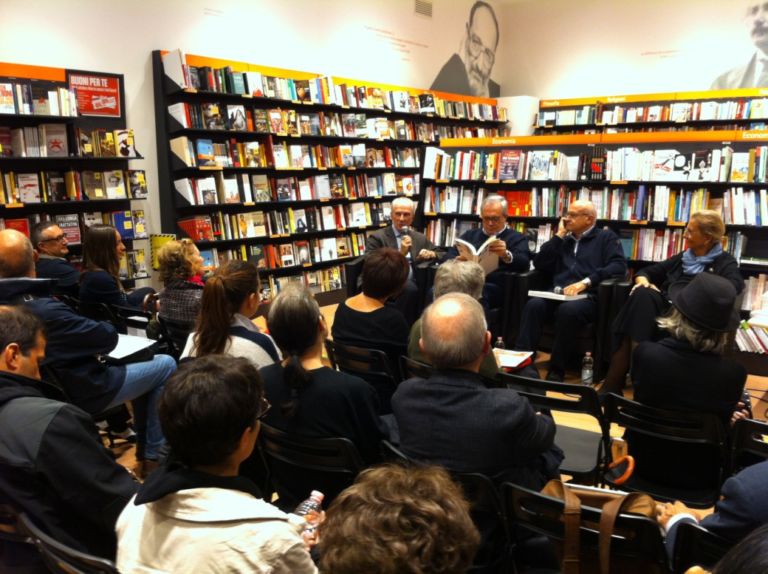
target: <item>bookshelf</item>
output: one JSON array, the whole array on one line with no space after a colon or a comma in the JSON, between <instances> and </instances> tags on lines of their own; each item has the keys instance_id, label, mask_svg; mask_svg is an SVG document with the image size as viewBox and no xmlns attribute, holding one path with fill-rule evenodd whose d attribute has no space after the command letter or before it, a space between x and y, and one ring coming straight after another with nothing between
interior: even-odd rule
<instances>
[{"instance_id":1,"label":"bookshelf","mask_svg":"<svg viewBox=\"0 0 768 574\"><path fill-rule=\"evenodd\" d=\"M424 147L449 136L498 136L505 123L504 111L497 108L495 100L452 95L192 55L158 50L153 52L162 224L163 232L180 232L194 240L212 267L229 258L252 259L261 267L263 280L274 293L285 281L302 281L327 302L338 301L344 280L343 263L363 253L367 235L389 224L392 199L405 194L419 201L421 163Z\"/></svg>"},{"instance_id":2,"label":"bookshelf","mask_svg":"<svg viewBox=\"0 0 768 574\"><path fill-rule=\"evenodd\" d=\"M146 175L143 170L130 169L130 161L143 158L135 151L133 131L127 128L124 107L124 78L119 74L5 63L0 63L0 227L17 229L28 235L35 224L43 220L55 220L68 238L72 263L80 263L82 238L88 226L99 222L114 225L120 232L129 249L121 268L124 282L130 283L149 278L144 240L147 236L144 206L132 202L147 199Z\"/></svg>"}]
</instances>

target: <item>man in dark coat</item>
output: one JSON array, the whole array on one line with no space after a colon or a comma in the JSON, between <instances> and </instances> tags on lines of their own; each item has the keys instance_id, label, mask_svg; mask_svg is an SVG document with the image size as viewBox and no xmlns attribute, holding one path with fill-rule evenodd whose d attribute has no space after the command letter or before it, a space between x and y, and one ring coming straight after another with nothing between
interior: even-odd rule
<instances>
[{"instance_id":1,"label":"man in dark coat","mask_svg":"<svg viewBox=\"0 0 768 574\"><path fill-rule=\"evenodd\" d=\"M80 272L65 258L69 253L67 238L61 228L54 221L45 221L36 225L32 231L31 238L32 245L39 255L36 265L36 277L55 280L53 287L53 293L78 297Z\"/></svg>"}]
</instances>

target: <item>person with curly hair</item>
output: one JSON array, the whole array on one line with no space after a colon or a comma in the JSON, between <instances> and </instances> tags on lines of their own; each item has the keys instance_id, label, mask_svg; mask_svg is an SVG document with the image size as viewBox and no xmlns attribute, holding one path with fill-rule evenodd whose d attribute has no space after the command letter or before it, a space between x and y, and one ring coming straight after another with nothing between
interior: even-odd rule
<instances>
[{"instance_id":1,"label":"person with curly hair","mask_svg":"<svg viewBox=\"0 0 768 574\"><path fill-rule=\"evenodd\" d=\"M319 526L320 571L336 574L451 574L464 573L471 565L481 538L469 515L469 506L460 488L443 469L435 466L414 466L384 465L368 469L359 475L354 485L342 492L329 507L325 519Z\"/></svg>"},{"instance_id":2,"label":"person with curly hair","mask_svg":"<svg viewBox=\"0 0 768 574\"><path fill-rule=\"evenodd\" d=\"M186 238L179 240L172 240L163 245L158 254L160 276L165 288L159 293L159 314L161 318L189 325L193 325L200 310L202 296L204 285L202 278L203 267L204 261L198 249L190 239Z\"/></svg>"}]
</instances>

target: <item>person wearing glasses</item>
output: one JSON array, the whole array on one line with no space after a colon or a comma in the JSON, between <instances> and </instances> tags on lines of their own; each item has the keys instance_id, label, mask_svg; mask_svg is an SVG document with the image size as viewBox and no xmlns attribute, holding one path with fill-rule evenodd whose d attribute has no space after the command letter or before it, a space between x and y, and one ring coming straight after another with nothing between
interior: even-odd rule
<instances>
[{"instance_id":1,"label":"person wearing glasses","mask_svg":"<svg viewBox=\"0 0 768 574\"><path fill-rule=\"evenodd\" d=\"M551 279L551 288L560 288L565 295L587 294L588 298L563 302L540 298L530 298L523 309L519 334L515 345L516 349L534 351L538 348L543 322L555 320L556 327L547 380L563 382L567 364L573 353L572 343L575 339L579 329L595 320L597 311L596 296L598 286L604 279L625 277L627 264L619 239L612 230L596 228L596 211L592 202L580 200L572 203L564 217L560 220L556 234L542 245L534 260L534 267Z\"/></svg>"},{"instance_id":2,"label":"person wearing glasses","mask_svg":"<svg viewBox=\"0 0 768 574\"><path fill-rule=\"evenodd\" d=\"M263 499L257 485L239 473L240 466L253 452L260 429L260 422L271 408L264 396L259 372L248 359L217 355L211 355L185 363L168 382L160 402L160 420L172 451L161 467L147 479L119 516L116 529L118 539L117 566L121 572L245 572L312 573L318 572L300 536L304 519L284 513Z\"/></svg>"},{"instance_id":3,"label":"person wearing glasses","mask_svg":"<svg viewBox=\"0 0 768 574\"><path fill-rule=\"evenodd\" d=\"M55 295L67 295L77 298L79 294L79 287L80 273L66 258L69 253L67 238L61 228L53 221L43 221L34 227L31 234L32 243L37 254L36 269L37 278L53 279L55 282L51 292Z\"/></svg>"},{"instance_id":4,"label":"person wearing glasses","mask_svg":"<svg viewBox=\"0 0 768 574\"><path fill-rule=\"evenodd\" d=\"M461 41L458 53L454 53L444 65L433 82L430 89L475 96L497 98L500 94L500 85L490 79L499 40L499 27L495 12L489 3L479 0L474 3L470 11L469 20L466 24L466 29Z\"/></svg>"},{"instance_id":5,"label":"person wearing glasses","mask_svg":"<svg viewBox=\"0 0 768 574\"><path fill-rule=\"evenodd\" d=\"M497 240L490 246L490 251L499 255L499 268L487 275L483 289L483 302L490 308L501 307L503 302L504 273L509 272L521 272L528 271L530 266L530 253L527 239L520 233L507 226L508 203L506 199L499 195L490 195L483 200L480 211L483 224L478 228L471 229L463 233L460 238L478 248L482 246L490 237L495 236ZM452 246L448 249L444 260L456 259L463 260L456 247Z\"/></svg>"}]
</instances>

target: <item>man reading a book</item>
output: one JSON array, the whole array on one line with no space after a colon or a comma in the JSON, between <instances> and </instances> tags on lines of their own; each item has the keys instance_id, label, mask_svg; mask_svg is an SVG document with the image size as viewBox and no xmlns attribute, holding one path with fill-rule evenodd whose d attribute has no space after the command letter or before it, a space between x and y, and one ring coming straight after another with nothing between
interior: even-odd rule
<instances>
[{"instance_id":1,"label":"man reading a book","mask_svg":"<svg viewBox=\"0 0 768 574\"><path fill-rule=\"evenodd\" d=\"M556 235L542 245L534 260L535 269L551 278L551 286L566 296L587 294L587 298L563 302L543 298L531 297L523 309L519 334L515 347L521 350L536 351L541 336L543 322L554 319L556 327L547 380L562 381L573 343L580 329L595 320L597 310L596 297L598 284L605 279L622 277L626 274L627 265L619 239L610 229L596 229L596 209L590 201L575 201L570 205L566 214L560 221Z\"/></svg>"},{"instance_id":2,"label":"man reading a book","mask_svg":"<svg viewBox=\"0 0 768 574\"><path fill-rule=\"evenodd\" d=\"M750 37L756 48L755 52L747 64L735 67L719 75L713 82L710 89L715 90L748 88L768 86L768 4L762 0L747 0L741 4L745 10L745 23L749 29Z\"/></svg>"},{"instance_id":3,"label":"man reading a book","mask_svg":"<svg viewBox=\"0 0 768 574\"><path fill-rule=\"evenodd\" d=\"M496 240L488 245L488 251L498 256L498 268L487 274L485 285L483 289L483 302L489 308L501 307L503 302L504 272L523 272L529 270L530 262L530 254L526 238L520 233L508 227L507 222L508 204L506 199L499 195L490 195L484 199L481 205L481 213L482 225L478 228L471 229L462 234L459 238L478 249L490 239L495 236ZM460 255L457 247L453 246L447 252L445 260L456 258L460 260L466 260L465 256Z\"/></svg>"},{"instance_id":4,"label":"man reading a book","mask_svg":"<svg viewBox=\"0 0 768 574\"><path fill-rule=\"evenodd\" d=\"M56 280L52 292L56 295L60 294L78 297L80 272L67 261L66 257L69 253L68 242L63 230L53 221L44 221L34 227L31 235L32 243L38 254L38 258L35 264L37 277Z\"/></svg>"},{"instance_id":5,"label":"man reading a book","mask_svg":"<svg viewBox=\"0 0 768 574\"><path fill-rule=\"evenodd\" d=\"M370 254L379 248L386 247L396 249L408 259L411 264L433 260L437 258L436 247L424 234L414 230L411 226L414 218L415 206L412 200L406 197L398 197L392 203L391 213L392 225L377 231L368 237L366 244L366 253ZM410 326L418 317L420 312L418 308L418 288L411 270L403 292L395 299L394 304L403 314Z\"/></svg>"}]
</instances>

